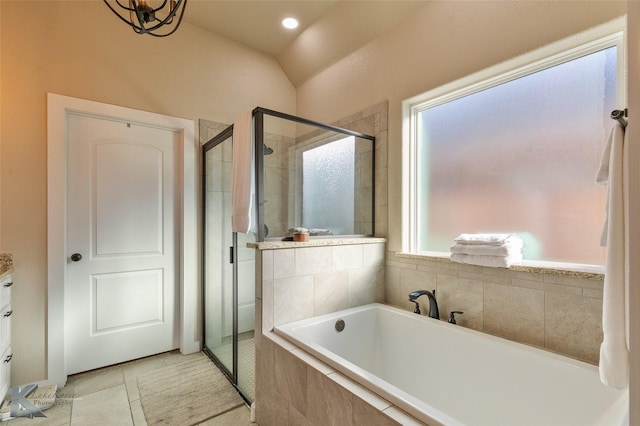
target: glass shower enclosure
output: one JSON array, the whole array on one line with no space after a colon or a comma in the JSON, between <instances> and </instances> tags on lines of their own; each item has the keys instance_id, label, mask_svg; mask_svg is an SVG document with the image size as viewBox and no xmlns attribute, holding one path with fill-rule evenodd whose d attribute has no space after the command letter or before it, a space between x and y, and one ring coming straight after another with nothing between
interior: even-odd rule
<instances>
[{"instance_id":1,"label":"glass shower enclosure","mask_svg":"<svg viewBox=\"0 0 640 426\"><path fill-rule=\"evenodd\" d=\"M312 238L361 237L374 235L374 225L375 137L361 133L258 107L254 115L256 147L256 192L259 224L258 231L258 240L290 240L295 228L306 228Z\"/></svg>"},{"instance_id":2,"label":"glass shower enclosure","mask_svg":"<svg viewBox=\"0 0 640 426\"><path fill-rule=\"evenodd\" d=\"M254 398L254 345L255 301L255 251L246 247L248 242L255 242L254 234L239 234L231 231L231 172L232 150L232 128L228 128L203 146L203 203L204 207L203 222L204 235L203 244L203 289L204 351L217 364L246 400L250 403Z\"/></svg>"},{"instance_id":3,"label":"glass shower enclosure","mask_svg":"<svg viewBox=\"0 0 640 426\"><path fill-rule=\"evenodd\" d=\"M255 201L257 222L254 233L242 234L232 232L231 219L232 163L233 153L232 146L233 126L228 127L204 145L202 155L203 179L203 317L204 351L217 364L248 402L253 401L255 363L254 344L256 263L254 249L247 248L247 243L291 239L294 228L303 227L308 229L312 238L324 238L340 236L360 237L374 235L374 205L375 137L262 108L256 108L253 112L255 167Z\"/></svg>"}]
</instances>

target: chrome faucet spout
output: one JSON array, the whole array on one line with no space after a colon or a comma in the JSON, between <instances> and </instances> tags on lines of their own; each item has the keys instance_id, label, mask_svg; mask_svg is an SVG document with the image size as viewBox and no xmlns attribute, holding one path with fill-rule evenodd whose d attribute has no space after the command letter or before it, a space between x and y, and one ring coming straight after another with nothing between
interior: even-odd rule
<instances>
[{"instance_id":1,"label":"chrome faucet spout","mask_svg":"<svg viewBox=\"0 0 640 426\"><path fill-rule=\"evenodd\" d=\"M428 316L431 318L440 319L439 311L436 298L435 296L436 290L432 290L434 291L422 290L415 291L409 294L409 301L413 302L416 306L414 312L415 313L421 314L419 306L417 300L420 296L425 295L429 298L429 312Z\"/></svg>"}]
</instances>

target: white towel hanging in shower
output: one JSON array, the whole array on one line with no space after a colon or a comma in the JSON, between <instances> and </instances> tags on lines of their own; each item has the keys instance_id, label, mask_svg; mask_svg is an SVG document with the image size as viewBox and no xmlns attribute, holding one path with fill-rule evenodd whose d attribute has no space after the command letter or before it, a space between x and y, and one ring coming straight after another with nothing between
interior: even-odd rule
<instances>
[{"instance_id":1,"label":"white towel hanging in shower","mask_svg":"<svg viewBox=\"0 0 640 426\"><path fill-rule=\"evenodd\" d=\"M239 115L234 122L232 145L233 149L232 160L232 231L240 233L248 233L253 225L252 216L252 209L254 189L254 162L252 130L252 111L250 110Z\"/></svg>"},{"instance_id":2,"label":"white towel hanging in shower","mask_svg":"<svg viewBox=\"0 0 640 426\"><path fill-rule=\"evenodd\" d=\"M615 124L603 153L601 165L596 178L597 183L607 185L607 217L601 243L606 243L607 248L604 283L602 324L604 337L600 350L599 368L601 381L610 388L625 389L628 385L628 350L629 344L628 321L628 275L626 265L628 261L628 244L626 240L627 218L625 202L627 198L627 172L625 166L627 148L625 138L625 129L619 124Z\"/></svg>"}]
</instances>

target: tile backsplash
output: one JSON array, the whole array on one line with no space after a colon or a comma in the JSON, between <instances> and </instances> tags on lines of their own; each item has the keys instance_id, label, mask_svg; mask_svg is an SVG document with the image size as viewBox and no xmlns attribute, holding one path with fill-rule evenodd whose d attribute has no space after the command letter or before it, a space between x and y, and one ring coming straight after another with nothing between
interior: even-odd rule
<instances>
[{"instance_id":1,"label":"tile backsplash","mask_svg":"<svg viewBox=\"0 0 640 426\"><path fill-rule=\"evenodd\" d=\"M596 364L599 359L599 348L603 337L601 324L603 276L599 274L585 273L564 274L551 270L524 271L501 268L491 268L454 263L445 258L421 257L388 252L386 264L386 303L411 311L415 306L406 298L410 292L421 289L430 290L436 289L441 319L447 320L451 310L464 311L463 315L456 315L457 324L463 326L518 342L533 345L577 359ZM429 312L426 300L421 302L422 313Z\"/></svg>"},{"instance_id":2,"label":"tile backsplash","mask_svg":"<svg viewBox=\"0 0 640 426\"><path fill-rule=\"evenodd\" d=\"M258 290L261 297L263 313L263 330L269 330L278 325L373 302L384 302L384 267L385 245L379 238L377 243L324 246L308 246L300 245L295 248L284 248L261 251L262 281L262 288Z\"/></svg>"},{"instance_id":3,"label":"tile backsplash","mask_svg":"<svg viewBox=\"0 0 640 426\"><path fill-rule=\"evenodd\" d=\"M521 270L479 267L454 263L445 258L430 258L386 251L384 239L363 239L358 243L316 242L304 243L256 243L259 276L256 291L257 324L256 345L256 420L265 424L343 424L418 425L422 423L336 372L272 332L274 326L376 301L410 310L414 307L407 297L410 292L420 289L436 290L441 317L445 321L451 310L465 311L456 318L459 325L519 342L536 346L592 363L597 363L602 335L601 323L603 277L599 274L576 274L550 270ZM427 300L421 301L423 313L428 313Z\"/></svg>"},{"instance_id":4,"label":"tile backsplash","mask_svg":"<svg viewBox=\"0 0 640 426\"><path fill-rule=\"evenodd\" d=\"M594 364L599 361L599 348L603 338L601 321L603 276L599 274L565 274L552 270L539 270L529 271L458 264L445 258L420 257L385 251L384 241L367 244L354 244L261 250L262 285L257 289L257 296L262 306L262 329L267 331L278 325L373 302L381 302L412 311L414 307L407 297L410 292L417 290L436 290L441 319L447 320L451 311L464 311L455 317L458 325L518 342L532 345ZM422 314L428 313L427 298L420 298Z\"/></svg>"}]
</instances>

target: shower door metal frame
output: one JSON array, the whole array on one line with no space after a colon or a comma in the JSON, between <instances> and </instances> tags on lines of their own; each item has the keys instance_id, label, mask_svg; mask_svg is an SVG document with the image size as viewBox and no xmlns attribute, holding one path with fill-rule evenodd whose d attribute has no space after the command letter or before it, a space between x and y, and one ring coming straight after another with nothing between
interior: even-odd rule
<instances>
[{"instance_id":1,"label":"shower door metal frame","mask_svg":"<svg viewBox=\"0 0 640 426\"><path fill-rule=\"evenodd\" d=\"M372 220L371 234L359 234L355 237L375 236L375 137L362 133L264 108L258 107L252 111L254 132L254 147L255 159L254 170L256 194L255 202L258 221L256 242L265 242L264 217L264 178L263 174L264 166L264 115L270 116L330 131L371 141L373 146L372 165L372 202L371 206ZM237 233L233 232L232 241L233 286L232 290L233 318L232 330L233 338L232 352L233 356L231 371L220 361L210 349L206 347L205 332L207 311L203 308L202 320L202 334L203 350L212 361L220 368L243 398L248 402L252 401L238 385L238 258ZM202 146L201 170L202 170L201 191L202 203L201 216L202 235L206 230L206 152L233 136L233 124L212 138ZM204 281L206 277L206 248L203 242L201 255L202 271L202 288L201 294L203 307L205 302L205 290ZM335 236L331 238L354 237L345 235ZM256 331L261 333L261 329Z\"/></svg>"},{"instance_id":2,"label":"shower door metal frame","mask_svg":"<svg viewBox=\"0 0 640 426\"><path fill-rule=\"evenodd\" d=\"M232 371L222 362L218 358L211 349L206 346L206 322L207 312L204 308L206 299L204 282L206 278L206 270L207 266L206 257L206 246L203 241L201 258L202 270L202 284L201 294L203 310L202 313L202 333L203 351L220 369L227 377L231 383L245 400L250 403L250 399L238 385L238 288L237 237L237 233L233 232L232 237L231 255L232 271ZM233 136L233 125L231 125L203 145L201 163L202 171L201 192L202 206L201 223L204 236L206 229L206 194L207 190L206 183L206 153L217 146L226 141Z\"/></svg>"},{"instance_id":3,"label":"shower door metal frame","mask_svg":"<svg viewBox=\"0 0 640 426\"><path fill-rule=\"evenodd\" d=\"M258 223L258 236L257 241L261 242L265 241L264 218L264 178L263 173L264 159L264 115L266 115L291 121L296 123L303 124L338 133L363 139L371 140L373 146L372 165L372 199L371 203L372 223L371 234L360 234L351 236L347 235L332 235L331 238L361 237L365 236L369 237L375 235L375 136L368 135L363 133L347 129L280 112L260 107L256 107L253 111L254 120L255 158L256 200Z\"/></svg>"}]
</instances>

